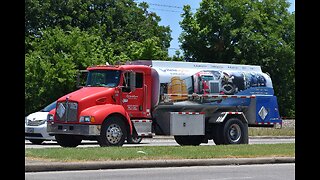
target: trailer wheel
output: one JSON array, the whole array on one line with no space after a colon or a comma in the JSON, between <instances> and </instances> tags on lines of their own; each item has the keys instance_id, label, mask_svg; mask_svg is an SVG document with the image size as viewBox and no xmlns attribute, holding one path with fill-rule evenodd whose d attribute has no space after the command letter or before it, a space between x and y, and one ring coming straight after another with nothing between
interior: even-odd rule
<instances>
[{"instance_id":1,"label":"trailer wheel","mask_svg":"<svg viewBox=\"0 0 320 180\"><path fill-rule=\"evenodd\" d=\"M214 141L216 145L225 144L248 144L248 125L237 118L230 118L217 127L217 132L215 135Z\"/></svg>"},{"instance_id":2,"label":"trailer wheel","mask_svg":"<svg viewBox=\"0 0 320 180\"><path fill-rule=\"evenodd\" d=\"M55 138L58 144L62 147L76 147L81 144L82 138L78 136L72 135L55 135Z\"/></svg>"},{"instance_id":3,"label":"trailer wheel","mask_svg":"<svg viewBox=\"0 0 320 180\"><path fill-rule=\"evenodd\" d=\"M108 146L122 146L125 140L127 135L127 131L126 130L125 125L122 119L116 116L112 116L103 122L101 129L100 135L97 139L99 144L101 147Z\"/></svg>"},{"instance_id":4,"label":"trailer wheel","mask_svg":"<svg viewBox=\"0 0 320 180\"><path fill-rule=\"evenodd\" d=\"M193 135L195 136L174 136L175 141L180 145L183 146L190 145L197 146L201 144L203 137L204 136L199 136Z\"/></svg>"}]
</instances>

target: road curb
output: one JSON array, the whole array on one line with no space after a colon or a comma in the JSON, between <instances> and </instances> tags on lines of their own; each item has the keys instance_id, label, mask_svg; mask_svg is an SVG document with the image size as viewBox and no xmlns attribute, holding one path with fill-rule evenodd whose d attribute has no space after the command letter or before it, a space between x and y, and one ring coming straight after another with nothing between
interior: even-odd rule
<instances>
[{"instance_id":1,"label":"road curb","mask_svg":"<svg viewBox=\"0 0 320 180\"><path fill-rule=\"evenodd\" d=\"M296 137L294 136L249 136L250 139L293 139ZM174 136L155 136L150 139L174 139Z\"/></svg>"},{"instance_id":2,"label":"road curb","mask_svg":"<svg viewBox=\"0 0 320 180\"><path fill-rule=\"evenodd\" d=\"M25 164L25 172L32 172L55 171L61 171L84 170L88 170L111 169L136 168L168 167L172 167L195 166L208 166L231 165L237 165L260 164L287 163L295 163L295 157L273 157L269 158L234 158L212 159L194 159L172 160L149 160L127 161L106 161L76 162L51 162L29 163Z\"/></svg>"}]
</instances>

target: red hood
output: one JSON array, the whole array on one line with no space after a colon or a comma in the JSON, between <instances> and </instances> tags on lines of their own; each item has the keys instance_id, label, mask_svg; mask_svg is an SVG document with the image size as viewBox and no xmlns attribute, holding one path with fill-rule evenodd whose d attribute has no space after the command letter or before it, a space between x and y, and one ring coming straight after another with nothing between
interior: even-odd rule
<instances>
[{"instance_id":1,"label":"red hood","mask_svg":"<svg viewBox=\"0 0 320 180\"><path fill-rule=\"evenodd\" d=\"M98 87L84 87L76 91L70 93L58 99L59 103L61 101L65 101L68 96L68 101L75 101L80 103L86 101L86 102L91 101L95 102L97 99L105 97L109 99L113 95L115 90L114 88Z\"/></svg>"}]
</instances>

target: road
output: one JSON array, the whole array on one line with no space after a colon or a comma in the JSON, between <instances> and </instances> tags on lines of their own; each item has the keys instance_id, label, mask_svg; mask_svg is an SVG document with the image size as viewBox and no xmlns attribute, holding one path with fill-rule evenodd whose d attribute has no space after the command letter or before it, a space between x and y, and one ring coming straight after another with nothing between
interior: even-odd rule
<instances>
[{"instance_id":1,"label":"road","mask_svg":"<svg viewBox=\"0 0 320 180\"><path fill-rule=\"evenodd\" d=\"M125 144L122 146L178 146L174 139L170 138L147 138L142 140L140 144ZM296 138L292 137L294 138L250 138L249 140L249 144L265 144L284 143L294 143ZM42 148L61 147L54 141L46 141L42 144L41 145L37 145L31 144L31 142L27 140L25 140L25 148ZM77 146L80 147L97 147L99 146L96 141L87 141L83 140L81 145ZM208 143L208 144L203 143L200 145L215 145L211 139Z\"/></svg>"},{"instance_id":2,"label":"road","mask_svg":"<svg viewBox=\"0 0 320 180\"><path fill-rule=\"evenodd\" d=\"M137 180L150 179L154 180L173 179L182 179L186 180L188 179L207 180L211 179L220 180L282 180L291 180L295 179L295 163L291 163L287 164L277 164L241 165L219 166L205 166L183 167L157 168L129 169L119 169L99 170L77 171L67 171L47 172L29 173L25 173L25 180L47 180L62 179L66 180L70 179L83 180L91 179L100 180L110 179L115 180Z\"/></svg>"}]
</instances>

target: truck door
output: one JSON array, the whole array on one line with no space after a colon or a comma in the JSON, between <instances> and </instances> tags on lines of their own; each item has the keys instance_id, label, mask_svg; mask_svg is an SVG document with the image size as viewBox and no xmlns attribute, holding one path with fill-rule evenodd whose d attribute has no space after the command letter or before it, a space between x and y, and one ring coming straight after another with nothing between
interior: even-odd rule
<instances>
[{"instance_id":1,"label":"truck door","mask_svg":"<svg viewBox=\"0 0 320 180\"><path fill-rule=\"evenodd\" d=\"M144 96L145 92L144 83L144 74L139 72L125 72L123 77L123 86L121 96L121 102L122 106L126 109L130 117L139 118L137 117L142 118L146 116L146 112ZM132 83L135 82L135 86L130 85L130 83ZM134 81L130 80L130 78L134 78L136 80Z\"/></svg>"}]
</instances>

